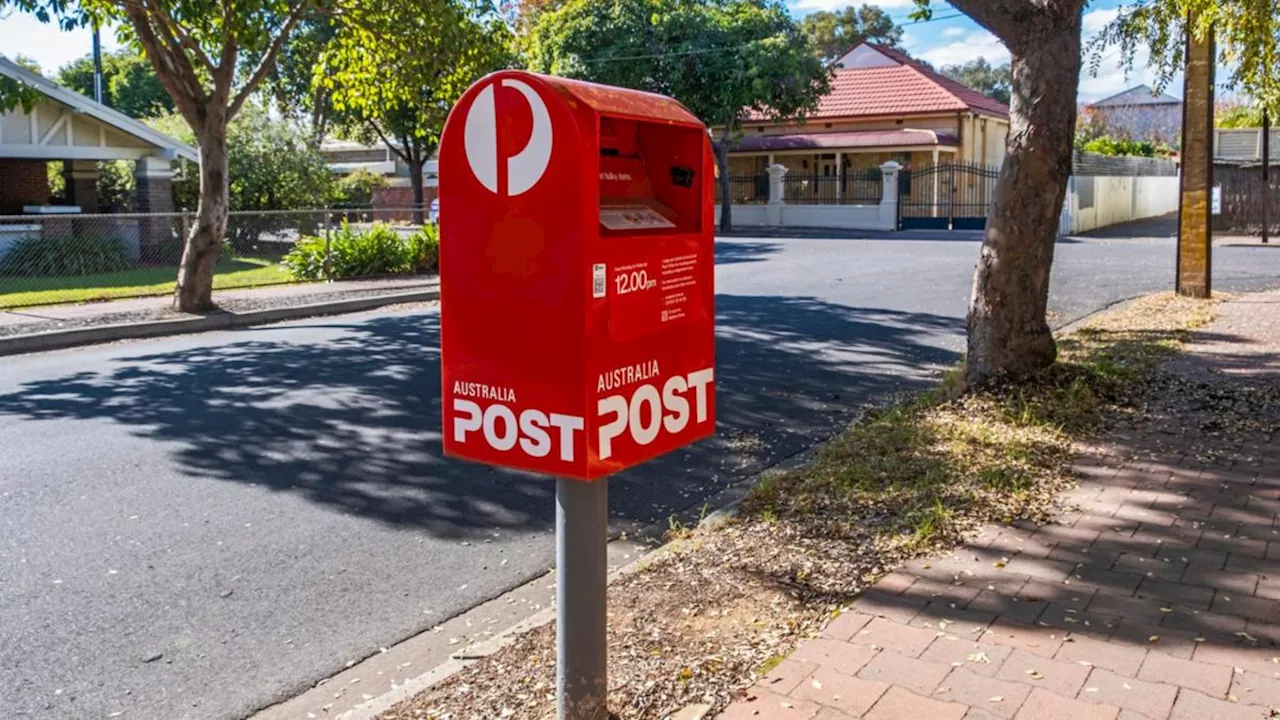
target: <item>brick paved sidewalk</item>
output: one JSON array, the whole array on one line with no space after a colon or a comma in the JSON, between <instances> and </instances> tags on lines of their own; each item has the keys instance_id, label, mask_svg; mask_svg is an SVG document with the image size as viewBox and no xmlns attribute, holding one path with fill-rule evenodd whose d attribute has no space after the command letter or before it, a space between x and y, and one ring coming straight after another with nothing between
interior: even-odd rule
<instances>
[{"instance_id":1,"label":"brick paved sidewalk","mask_svg":"<svg viewBox=\"0 0 1280 720\"><path fill-rule=\"evenodd\" d=\"M720 718L972 720L1089 718L1219 720L1271 718L1280 698L1280 449L1269 437L1208 439L1221 452L1205 452L1205 439L1179 437L1179 429L1198 428L1203 410L1194 399L1171 398L1166 407L1149 408L1143 421L1108 434L1077 461L1079 487L1066 498L1068 509L1053 526L991 526L950 557L917 562L886 577L815 638L804 643ZM1168 369L1192 384L1280 384L1280 293L1250 295L1222 306L1220 316ZM1275 412L1274 404L1264 404L1258 412Z\"/></svg>"}]
</instances>

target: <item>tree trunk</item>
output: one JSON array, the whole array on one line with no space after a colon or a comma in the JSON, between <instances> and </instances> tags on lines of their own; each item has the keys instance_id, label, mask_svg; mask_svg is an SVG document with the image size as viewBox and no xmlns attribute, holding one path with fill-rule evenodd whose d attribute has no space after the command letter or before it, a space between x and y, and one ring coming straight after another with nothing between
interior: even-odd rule
<instances>
[{"instance_id":1,"label":"tree trunk","mask_svg":"<svg viewBox=\"0 0 1280 720\"><path fill-rule=\"evenodd\" d=\"M721 208L719 224L720 233L728 233L732 229L731 206L731 184L728 172L728 143L726 138L719 141L713 141L712 145L719 175L718 181L720 186L720 202Z\"/></svg>"},{"instance_id":2,"label":"tree trunk","mask_svg":"<svg viewBox=\"0 0 1280 720\"><path fill-rule=\"evenodd\" d=\"M214 271L227 229L229 197L226 123L210 119L198 137L200 166L200 194L195 221L184 245L173 306L180 312L203 312L215 309L211 296Z\"/></svg>"},{"instance_id":3,"label":"tree trunk","mask_svg":"<svg viewBox=\"0 0 1280 720\"><path fill-rule=\"evenodd\" d=\"M1081 63L1081 2L1073 9L1042 13L1020 27L1016 42L1007 42L1012 52L1012 85L1011 124L1003 166L988 219L981 254L976 269L968 317L968 349L966 377L969 387L981 387L1020 378L1054 363L1057 348L1045 317L1051 267L1059 220L1072 163L1072 146Z\"/></svg>"},{"instance_id":4,"label":"tree trunk","mask_svg":"<svg viewBox=\"0 0 1280 720\"><path fill-rule=\"evenodd\" d=\"M420 225L425 223L424 208L425 197L424 192L424 181L423 174L426 160L415 156L408 161L412 191L413 213L413 224Z\"/></svg>"}]
</instances>

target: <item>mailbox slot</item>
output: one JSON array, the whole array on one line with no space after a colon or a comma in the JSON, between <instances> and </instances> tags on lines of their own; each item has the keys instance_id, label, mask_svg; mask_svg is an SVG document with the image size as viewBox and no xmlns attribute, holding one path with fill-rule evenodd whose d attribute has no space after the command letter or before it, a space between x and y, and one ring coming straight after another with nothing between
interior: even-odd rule
<instances>
[{"instance_id":1,"label":"mailbox slot","mask_svg":"<svg viewBox=\"0 0 1280 720\"><path fill-rule=\"evenodd\" d=\"M600 230L603 237L630 235L688 234L700 232L702 223L701 188L696 168L691 165L689 158L698 158L705 132L695 128L605 115L600 118L600 175L599 190Z\"/></svg>"}]
</instances>

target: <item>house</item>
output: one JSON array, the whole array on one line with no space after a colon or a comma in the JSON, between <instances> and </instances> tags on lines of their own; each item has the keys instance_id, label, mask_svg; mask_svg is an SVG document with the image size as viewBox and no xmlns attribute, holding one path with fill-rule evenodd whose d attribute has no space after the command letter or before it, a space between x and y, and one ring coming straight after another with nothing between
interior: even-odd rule
<instances>
[{"instance_id":1,"label":"house","mask_svg":"<svg viewBox=\"0 0 1280 720\"><path fill-rule=\"evenodd\" d=\"M1175 144L1180 136L1182 124L1182 102L1177 98L1156 91L1146 85L1140 85L1086 106L1084 115L1089 123L1094 124L1105 133L1135 140L1148 140L1170 144Z\"/></svg>"},{"instance_id":2,"label":"house","mask_svg":"<svg viewBox=\"0 0 1280 720\"><path fill-rule=\"evenodd\" d=\"M173 211L171 184L173 175L172 162L179 157L197 161L197 150L155 130L138 121L31 72L0 55L0 76L21 83L38 93L38 101L27 111L21 106L0 115L0 214L67 212L95 213L99 211L96 189L99 161L130 160L135 163L136 194L135 208L138 212L157 213ZM50 194L47 163L62 160L68 206L49 208Z\"/></svg>"},{"instance_id":3,"label":"house","mask_svg":"<svg viewBox=\"0 0 1280 720\"><path fill-rule=\"evenodd\" d=\"M820 186L820 178L860 177L863 171L872 171L891 160L911 169L942 163L961 163L997 167L1003 160L1010 119L1007 106L940 74L898 50L864 41L834 62L835 69L830 92L820 100L817 111L800 122L771 120L759 113L750 115L743 123L743 134L728 158L731 176L761 176L767 167L776 163L787 168L787 179L808 178ZM840 181L841 190L852 190Z\"/></svg>"},{"instance_id":4,"label":"house","mask_svg":"<svg viewBox=\"0 0 1280 720\"><path fill-rule=\"evenodd\" d=\"M362 143L330 139L322 144L321 151L329 170L338 175L347 175L360 169L385 177L388 181L388 186L374 189L372 203L375 209L408 208L413 205L409 165L385 144L366 145ZM428 205L436 198L438 183L438 161L429 159L423 168L424 180L424 202Z\"/></svg>"}]
</instances>

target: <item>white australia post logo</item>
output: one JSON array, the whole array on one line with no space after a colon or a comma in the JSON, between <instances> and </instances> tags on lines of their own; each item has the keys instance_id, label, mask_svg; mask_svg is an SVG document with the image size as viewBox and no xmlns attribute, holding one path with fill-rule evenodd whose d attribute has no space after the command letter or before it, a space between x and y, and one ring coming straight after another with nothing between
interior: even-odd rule
<instances>
[{"instance_id":1,"label":"white australia post logo","mask_svg":"<svg viewBox=\"0 0 1280 720\"><path fill-rule=\"evenodd\" d=\"M529 190L540 180L546 169L551 155L553 135L548 109L536 91L525 82L512 78L503 78L501 85L518 91L529 105L532 117L532 131L527 144L521 151L506 159L508 196L517 196ZM498 155L497 118L494 83L480 90L468 111L464 128L465 154L473 174L484 187L495 194L499 193L498 180Z\"/></svg>"}]
</instances>

